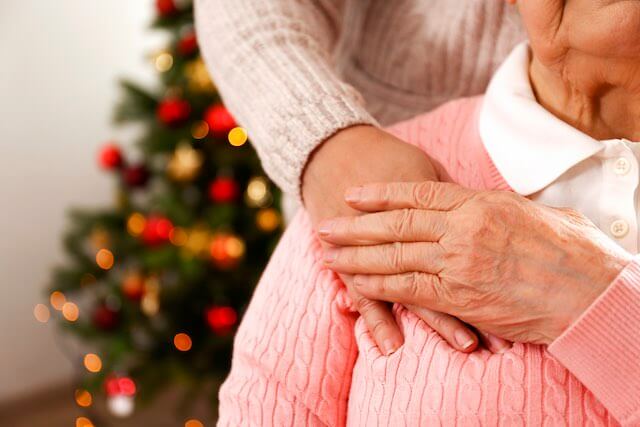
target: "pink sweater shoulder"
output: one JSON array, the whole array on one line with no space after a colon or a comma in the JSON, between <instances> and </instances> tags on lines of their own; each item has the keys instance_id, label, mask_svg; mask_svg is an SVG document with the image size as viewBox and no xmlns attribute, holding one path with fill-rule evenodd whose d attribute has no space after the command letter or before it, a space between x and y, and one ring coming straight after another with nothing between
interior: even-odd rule
<instances>
[{"instance_id":1,"label":"pink sweater shoulder","mask_svg":"<svg viewBox=\"0 0 640 427\"><path fill-rule=\"evenodd\" d=\"M388 358L380 354L363 324L350 309L350 302L339 279L322 265L320 247L305 213L301 211L286 231L260 281L236 337L231 374L220 389L220 426L339 425L422 425L429 424L492 425L499 424L561 425L570 418L573 424L616 425L605 406L624 424L637 425L640 369L632 356L638 354L639 334L623 324L630 319L623 314L612 315L608 308L620 308L620 297L632 298L630 316L640 320L639 268L630 266L595 306L552 347L558 360L541 347L517 344L512 351L500 356L481 351L467 355L456 352L433 331L401 307L395 307L394 312L404 331L406 342L400 350ZM420 147L432 156L442 179L478 189L509 189L488 156L478 136L476 117L481 98L471 98L450 103L433 112L394 126L389 130L401 138ZM637 374L624 385L619 375L604 367L611 359L608 347L627 354L617 354L613 363L626 376ZM600 351L587 351L594 341L584 335L596 327ZM620 323L621 332L612 334L601 324L605 320ZM637 339L633 345L620 336L625 333Z\"/></svg>"}]
</instances>

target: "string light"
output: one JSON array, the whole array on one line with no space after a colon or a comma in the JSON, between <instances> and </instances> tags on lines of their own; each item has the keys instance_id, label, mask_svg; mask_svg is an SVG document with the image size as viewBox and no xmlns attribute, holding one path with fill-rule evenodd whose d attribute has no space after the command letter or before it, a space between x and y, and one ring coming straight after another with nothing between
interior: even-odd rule
<instances>
[{"instance_id":1,"label":"string light","mask_svg":"<svg viewBox=\"0 0 640 427\"><path fill-rule=\"evenodd\" d=\"M91 353L85 355L83 362L86 369L90 372L95 373L99 372L102 368L102 361L98 355Z\"/></svg>"},{"instance_id":2,"label":"string light","mask_svg":"<svg viewBox=\"0 0 640 427\"><path fill-rule=\"evenodd\" d=\"M50 296L50 303L53 308L59 311L61 311L66 301L66 298L62 292L58 291L54 291Z\"/></svg>"},{"instance_id":3,"label":"string light","mask_svg":"<svg viewBox=\"0 0 640 427\"><path fill-rule=\"evenodd\" d=\"M173 57L170 53L166 52L161 52L155 57L154 66L158 72L165 72L169 71L172 67L174 62Z\"/></svg>"},{"instance_id":4,"label":"string light","mask_svg":"<svg viewBox=\"0 0 640 427\"><path fill-rule=\"evenodd\" d=\"M48 307L43 304L36 304L34 308L34 316L38 322L45 323L49 320L50 316L50 312L48 308Z\"/></svg>"},{"instance_id":5,"label":"string light","mask_svg":"<svg viewBox=\"0 0 640 427\"><path fill-rule=\"evenodd\" d=\"M186 427L204 427L204 424L200 421L196 419L189 419L191 420L187 420L184 425Z\"/></svg>"},{"instance_id":6,"label":"string light","mask_svg":"<svg viewBox=\"0 0 640 427\"><path fill-rule=\"evenodd\" d=\"M63 305L62 309L62 313L65 319L71 322L75 322L78 319L79 315L79 311L78 307L75 303L71 302L67 302Z\"/></svg>"},{"instance_id":7,"label":"string light","mask_svg":"<svg viewBox=\"0 0 640 427\"><path fill-rule=\"evenodd\" d=\"M280 224L280 217L277 211L271 208L262 209L257 213L256 218L256 223L259 229L266 232L270 232L276 229Z\"/></svg>"},{"instance_id":8,"label":"string light","mask_svg":"<svg viewBox=\"0 0 640 427\"><path fill-rule=\"evenodd\" d=\"M108 270L113 267L114 262L114 258L113 254L110 250L103 248L98 251L96 255L96 262L99 267L105 270Z\"/></svg>"},{"instance_id":9,"label":"string light","mask_svg":"<svg viewBox=\"0 0 640 427\"><path fill-rule=\"evenodd\" d=\"M190 337L185 333L179 333L174 336L174 346L180 351L181 351L185 352L190 350L192 346L192 341Z\"/></svg>"},{"instance_id":10,"label":"string light","mask_svg":"<svg viewBox=\"0 0 640 427\"><path fill-rule=\"evenodd\" d=\"M247 133L245 129L241 127L234 127L228 134L228 141L232 146L239 147L245 144L248 138Z\"/></svg>"},{"instance_id":11,"label":"string light","mask_svg":"<svg viewBox=\"0 0 640 427\"><path fill-rule=\"evenodd\" d=\"M245 200L247 204L251 207L263 207L267 205L271 202L271 194L268 185L268 181L263 177L255 177L250 180L246 190L245 196Z\"/></svg>"},{"instance_id":12,"label":"string light","mask_svg":"<svg viewBox=\"0 0 640 427\"><path fill-rule=\"evenodd\" d=\"M94 425L88 418L84 417L78 417L76 420L76 427L94 427Z\"/></svg>"},{"instance_id":13,"label":"string light","mask_svg":"<svg viewBox=\"0 0 640 427\"><path fill-rule=\"evenodd\" d=\"M77 404L82 407L89 407L92 403L92 396L90 392L86 390L82 389L77 389L75 392L75 399Z\"/></svg>"},{"instance_id":14,"label":"string light","mask_svg":"<svg viewBox=\"0 0 640 427\"><path fill-rule=\"evenodd\" d=\"M173 154L167 166L167 174L174 180L180 182L187 182L192 180L198 173L204 161L203 155L199 150L195 150L188 142L183 142L178 145Z\"/></svg>"},{"instance_id":15,"label":"string light","mask_svg":"<svg viewBox=\"0 0 640 427\"><path fill-rule=\"evenodd\" d=\"M135 212L130 215L127 220L127 230L129 234L135 237L141 235L144 230L146 224L146 220L144 216L140 213Z\"/></svg>"},{"instance_id":16,"label":"string light","mask_svg":"<svg viewBox=\"0 0 640 427\"><path fill-rule=\"evenodd\" d=\"M206 137L208 135L209 131L209 126L206 121L199 120L194 123L191 128L191 134L194 139L202 139Z\"/></svg>"}]
</instances>

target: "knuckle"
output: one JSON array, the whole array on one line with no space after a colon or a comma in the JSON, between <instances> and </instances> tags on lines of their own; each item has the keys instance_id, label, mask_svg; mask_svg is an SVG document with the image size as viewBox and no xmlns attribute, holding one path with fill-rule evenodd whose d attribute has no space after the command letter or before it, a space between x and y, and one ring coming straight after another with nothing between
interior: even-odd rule
<instances>
[{"instance_id":1,"label":"knuckle","mask_svg":"<svg viewBox=\"0 0 640 427\"><path fill-rule=\"evenodd\" d=\"M426 181L414 185L412 197L416 207L429 206L431 201L433 197L433 183Z\"/></svg>"},{"instance_id":2,"label":"knuckle","mask_svg":"<svg viewBox=\"0 0 640 427\"><path fill-rule=\"evenodd\" d=\"M403 252L404 245L399 242L394 242L391 246L391 250L390 259L391 267L394 271L398 271L402 270L404 263L404 256Z\"/></svg>"},{"instance_id":3,"label":"knuckle","mask_svg":"<svg viewBox=\"0 0 640 427\"><path fill-rule=\"evenodd\" d=\"M402 288L406 294L409 299L414 300L418 298L420 294L420 275L416 272L406 274L401 277L402 282Z\"/></svg>"},{"instance_id":4,"label":"knuckle","mask_svg":"<svg viewBox=\"0 0 640 427\"><path fill-rule=\"evenodd\" d=\"M391 226L391 232L394 239L400 240L406 237L411 231L415 222L415 217L413 209L403 209L395 212L393 219L390 224Z\"/></svg>"}]
</instances>

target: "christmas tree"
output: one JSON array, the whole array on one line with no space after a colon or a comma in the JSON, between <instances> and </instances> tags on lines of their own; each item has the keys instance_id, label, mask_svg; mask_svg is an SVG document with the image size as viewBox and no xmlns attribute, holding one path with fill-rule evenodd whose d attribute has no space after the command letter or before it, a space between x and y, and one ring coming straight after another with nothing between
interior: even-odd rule
<instances>
[{"instance_id":1,"label":"christmas tree","mask_svg":"<svg viewBox=\"0 0 640 427\"><path fill-rule=\"evenodd\" d=\"M171 35L169 46L153 55L152 62L159 74L159 85L151 90L124 80L122 102L116 107L115 122L119 124L139 123L144 129L132 153L124 153L115 141L107 143L98 154L98 164L116 178L118 191L114 208L72 211L69 228L64 240L69 262L55 271L48 294L49 302L64 329L88 344L92 351L77 355L77 364L83 373L75 399L80 406L87 407L99 396L106 395L112 414L125 416L134 410L134 404L150 401L162 388L179 385L189 393L211 393L210 400L215 403L216 386L229 369L233 332L281 231L280 195L263 173L258 159L247 140L247 135L222 104L200 56L193 24L192 4L184 0L156 0L157 18L152 26ZM40 304L36 307L36 318L48 317L48 306Z\"/></svg>"}]
</instances>

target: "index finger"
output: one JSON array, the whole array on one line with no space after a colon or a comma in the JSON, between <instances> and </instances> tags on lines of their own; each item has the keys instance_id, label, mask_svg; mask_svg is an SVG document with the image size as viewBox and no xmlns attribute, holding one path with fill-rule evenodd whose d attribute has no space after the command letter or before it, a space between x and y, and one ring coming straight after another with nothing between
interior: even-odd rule
<instances>
[{"instance_id":1,"label":"index finger","mask_svg":"<svg viewBox=\"0 0 640 427\"><path fill-rule=\"evenodd\" d=\"M348 204L357 210L370 212L408 208L448 211L458 208L476 192L455 184L429 181L420 182L376 183L347 189L345 199Z\"/></svg>"}]
</instances>

